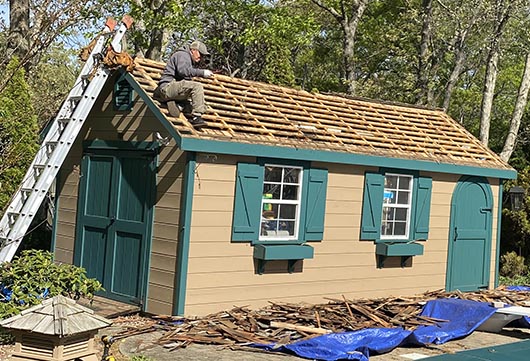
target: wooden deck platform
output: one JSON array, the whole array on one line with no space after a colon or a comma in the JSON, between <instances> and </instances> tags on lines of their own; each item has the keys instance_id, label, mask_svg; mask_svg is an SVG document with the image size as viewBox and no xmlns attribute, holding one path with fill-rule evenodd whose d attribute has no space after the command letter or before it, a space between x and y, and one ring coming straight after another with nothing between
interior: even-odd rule
<instances>
[{"instance_id":1,"label":"wooden deck platform","mask_svg":"<svg viewBox=\"0 0 530 361\"><path fill-rule=\"evenodd\" d=\"M96 314L102 316L106 318L112 318L136 313L141 311L140 306L132 305L109 299L99 296L95 296L91 303L88 299L81 298L76 302L81 305L93 310Z\"/></svg>"}]
</instances>

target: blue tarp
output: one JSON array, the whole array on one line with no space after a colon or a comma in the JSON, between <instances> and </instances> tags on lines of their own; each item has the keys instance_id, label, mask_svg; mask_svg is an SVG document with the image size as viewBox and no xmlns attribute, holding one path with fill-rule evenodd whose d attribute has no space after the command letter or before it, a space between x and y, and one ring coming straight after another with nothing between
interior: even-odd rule
<instances>
[{"instance_id":1,"label":"blue tarp","mask_svg":"<svg viewBox=\"0 0 530 361\"><path fill-rule=\"evenodd\" d=\"M385 353L399 346L413 345L441 344L450 340L460 338L469 335L495 312L495 308L486 303L459 299L439 299L427 302L420 315L448 321L434 326L422 326L411 332L400 328L373 328L350 332L329 334L277 347L273 345L254 345L272 351L292 353L304 358L327 361L348 360L369 361L369 355Z\"/></svg>"},{"instance_id":2,"label":"blue tarp","mask_svg":"<svg viewBox=\"0 0 530 361\"><path fill-rule=\"evenodd\" d=\"M530 317L526 316L523 316L523 317L517 320L516 320L509 324L511 326L523 328L530 328ZM519 291L530 292L530 286L507 286L506 289L512 291Z\"/></svg>"},{"instance_id":3,"label":"blue tarp","mask_svg":"<svg viewBox=\"0 0 530 361\"><path fill-rule=\"evenodd\" d=\"M510 291L530 291L530 287L528 286L507 286L506 289Z\"/></svg>"}]
</instances>

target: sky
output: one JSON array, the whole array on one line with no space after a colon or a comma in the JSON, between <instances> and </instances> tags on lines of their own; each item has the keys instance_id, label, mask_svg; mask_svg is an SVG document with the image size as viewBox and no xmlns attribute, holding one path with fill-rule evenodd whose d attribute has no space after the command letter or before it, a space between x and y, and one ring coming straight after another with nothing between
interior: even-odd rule
<instances>
[{"instance_id":1,"label":"sky","mask_svg":"<svg viewBox=\"0 0 530 361\"><path fill-rule=\"evenodd\" d=\"M8 5L6 4L0 4L0 24L7 26L8 22Z\"/></svg>"}]
</instances>

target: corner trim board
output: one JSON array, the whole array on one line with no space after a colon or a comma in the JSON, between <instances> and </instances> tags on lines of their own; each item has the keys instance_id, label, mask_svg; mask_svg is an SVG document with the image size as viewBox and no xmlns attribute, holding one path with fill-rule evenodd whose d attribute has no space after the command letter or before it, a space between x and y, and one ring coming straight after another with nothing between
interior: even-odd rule
<instances>
[{"instance_id":1,"label":"corner trim board","mask_svg":"<svg viewBox=\"0 0 530 361\"><path fill-rule=\"evenodd\" d=\"M185 302L187 283L188 264L190 243L190 238L192 211L194 188L194 181L196 162L196 153L188 153L182 189L183 193L180 217L179 245L178 246L176 268L174 294L173 315L183 315L185 310Z\"/></svg>"},{"instance_id":2,"label":"corner trim board","mask_svg":"<svg viewBox=\"0 0 530 361\"><path fill-rule=\"evenodd\" d=\"M499 286L499 274L500 250L501 231L502 221L502 210L503 188L503 180L500 178L499 183L497 213L497 232L496 247L495 254L496 252L495 261L494 289Z\"/></svg>"}]
</instances>

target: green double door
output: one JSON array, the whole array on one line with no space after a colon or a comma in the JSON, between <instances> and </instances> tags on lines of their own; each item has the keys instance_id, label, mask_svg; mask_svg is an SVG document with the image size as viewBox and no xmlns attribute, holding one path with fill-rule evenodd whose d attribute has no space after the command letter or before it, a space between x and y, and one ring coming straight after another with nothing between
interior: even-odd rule
<instances>
[{"instance_id":1,"label":"green double door","mask_svg":"<svg viewBox=\"0 0 530 361\"><path fill-rule=\"evenodd\" d=\"M490 271L492 236L493 197L490 185L485 178L468 176L461 179L458 183L452 197L448 254L446 290L474 291L483 288L487 288L490 280Z\"/></svg>"},{"instance_id":2,"label":"green double door","mask_svg":"<svg viewBox=\"0 0 530 361\"><path fill-rule=\"evenodd\" d=\"M101 293L102 296L132 304L142 305L146 290L152 218L152 208L155 185L155 160L153 152L141 151L98 150L84 155L82 165L82 173L80 185L74 263L85 268L89 277L98 279L106 290Z\"/></svg>"}]
</instances>

